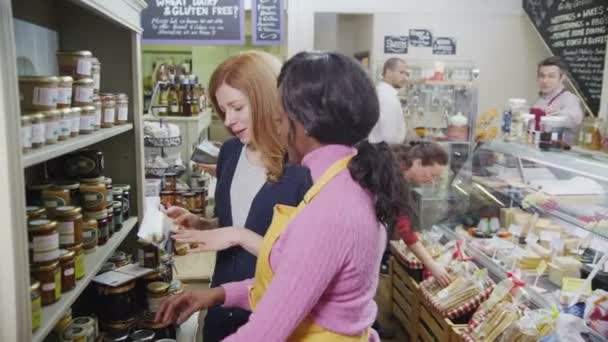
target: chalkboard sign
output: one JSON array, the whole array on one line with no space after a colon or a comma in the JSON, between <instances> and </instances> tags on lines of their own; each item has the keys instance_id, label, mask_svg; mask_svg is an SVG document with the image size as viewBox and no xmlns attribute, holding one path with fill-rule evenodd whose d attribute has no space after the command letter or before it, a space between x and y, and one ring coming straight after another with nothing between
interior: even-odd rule
<instances>
[{"instance_id":1,"label":"chalkboard sign","mask_svg":"<svg viewBox=\"0 0 608 342\"><path fill-rule=\"evenodd\" d=\"M523 5L526 12L553 54L562 57L568 66L570 78L585 102L593 113L598 114L603 80L603 73L608 33L608 0L584 0L570 1L548 0L524 0Z\"/></svg>"},{"instance_id":2,"label":"chalkboard sign","mask_svg":"<svg viewBox=\"0 0 608 342\"><path fill-rule=\"evenodd\" d=\"M413 47L431 47L433 42L433 36L431 30L421 29L409 29L409 44Z\"/></svg>"},{"instance_id":3,"label":"chalkboard sign","mask_svg":"<svg viewBox=\"0 0 608 342\"><path fill-rule=\"evenodd\" d=\"M384 54L408 54L408 36L384 36Z\"/></svg>"},{"instance_id":4,"label":"chalkboard sign","mask_svg":"<svg viewBox=\"0 0 608 342\"><path fill-rule=\"evenodd\" d=\"M434 55L456 55L456 38L452 37L436 37L433 42L432 49Z\"/></svg>"},{"instance_id":5,"label":"chalkboard sign","mask_svg":"<svg viewBox=\"0 0 608 342\"><path fill-rule=\"evenodd\" d=\"M245 21L244 8L244 0L147 0L148 7L142 12L142 26L144 30L142 38L144 43L159 44L194 44L217 45L244 45L245 41L244 25Z\"/></svg>"},{"instance_id":6,"label":"chalkboard sign","mask_svg":"<svg viewBox=\"0 0 608 342\"><path fill-rule=\"evenodd\" d=\"M281 45L284 41L284 28L285 24L284 17L284 0L254 0L252 4L252 22L253 26L252 32L253 36L252 43L255 45Z\"/></svg>"}]
</instances>

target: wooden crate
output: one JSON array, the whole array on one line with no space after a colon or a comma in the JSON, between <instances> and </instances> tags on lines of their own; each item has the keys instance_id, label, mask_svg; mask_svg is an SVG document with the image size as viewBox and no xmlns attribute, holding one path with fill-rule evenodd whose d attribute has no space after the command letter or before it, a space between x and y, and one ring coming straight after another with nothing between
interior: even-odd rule
<instances>
[{"instance_id":1,"label":"wooden crate","mask_svg":"<svg viewBox=\"0 0 608 342\"><path fill-rule=\"evenodd\" d=\"M441 316L438 312L431 308L422 300L420 304L420 309L418 335L418 341L423 342L463 342L463 340L459 333L467 327L463 324L455 324L450 320Z\"/></svg>"},{"instance_id":2,"label":"wooden crate","mask_svg":"<svg viewBox=\"0 0 608 342\"><path fill-rule=\"evenodd\" d=\"M421 291L416 283L407 273L402 262L397 258L393 258L391 270L392 296L392 311L394 316L401 324L408 336L410 341L416 341L418 334L418 320Z\"/></svg>"}]
</instances>

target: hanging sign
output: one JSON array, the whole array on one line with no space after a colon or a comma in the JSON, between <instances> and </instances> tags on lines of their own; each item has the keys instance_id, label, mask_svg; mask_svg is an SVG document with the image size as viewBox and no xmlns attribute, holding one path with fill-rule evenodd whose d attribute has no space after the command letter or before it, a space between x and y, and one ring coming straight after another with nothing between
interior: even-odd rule
<instances>
[{"instance_id":1,"label":"hanging sign","mask_svg":"<svg viewBox=\"0 0 608 342\"><path fill-rule=\"evenodd\" d=\"M282 45L284 41L285 29L284 0L253 0L252 7L252 41L253 45Z\"/></svg>"},{"instance_id":2,"label":"hanging sign","mask_svg":"<svg viewBox=\"0 0 608 342\"><path fill-rule=\"evenodd\" d=\"M384 36L384 54L407 54L409 45L408 36Z\"/></svg>"}]
</instances>

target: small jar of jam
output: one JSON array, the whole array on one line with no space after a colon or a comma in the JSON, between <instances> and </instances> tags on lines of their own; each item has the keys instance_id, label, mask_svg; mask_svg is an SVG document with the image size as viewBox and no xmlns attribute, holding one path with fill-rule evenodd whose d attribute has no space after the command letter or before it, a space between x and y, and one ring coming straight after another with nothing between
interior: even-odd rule
<instances>
[{"instance_id":1,"label":"small jar of jam","mask_svg":"<svg viewBox=\"0 0 608 342\"><path fill-rule=\"evenodd\" d=\"M122 200L123 206L122 204L123 216L123 222L125 221L129 218L130 202L130 185L126 184L114 184L112 188L122 190Z\"/></svg>"},{"instance_id":2,"label":"small jar of jam","mask_svg":"<svg viewBox=\"0 0 608 342\"><path fill-rule=\"evenodd\" d=\"M116 118L116 102L114 94L101 94L102 108L102 117L101 128L110 128L114 127L114 123Z\"/></svg>"},{"instance_id":3,"label":"small jar of jam","mask_svg":"<svg viewBox=\"0 0 608 342\"><path fill-rule=\"evenodd\" d=\"M94 83L93 79L88 78L84 78L73 82L73 89L72 106L76 107L93 105L94 87Z\"/></svg>"},{"instance_id":4,"label":"small jar of jam","mask_svg":"<svg viewBox=\"0 0 608 342\"><path fill-rule=\"evenodd\" d=\"M87 211L93 211L98 212L106 209L107 205L107 195L106 184L102 182L94 183L87 183L85 179L82 179L80 188L81 200L83 208Z\"/></svg>"},{"instance_id":5,"label":"small jar of jam","mask_svg":"<svg viewBox=\"0 0 608 342\"><path fill-rule=\"evenodd\" d=\"M128 95L120 93L122 94L117 94L116 116L115 125L123 125L127 123L128 121L128 114L129 100Z\"/></svg>"},{"instance_id":6,"label":"small jar of jam","mask_svg":"<svg viewBox=\"0 0 608 342\"><path fill-rule=\"evenodd\" d=\"M61 279L61 288L62 294L71 290L76 287L75 266L75 251L60 250L60 255Z\"/></svg>"},{"instance_id":7,"label":"small jar of jam","mask_svg":"<svg viewBox=\"0 0 608 342\"><path fill-rule=\"evenodd\" d=\"M65 108L60 110L60 123L59 136L58 140L63 141L67 140L71 137L72 117L72 112L71 108Z\"/></svg>"},{"instance_id":8,"label":"small jar of jam","mask_svg":"<svg viewBox=\"0 0 608 342\"><path fill-rule=\"evenodd\" d=\"M155 318L152 314L144 315L138 325L139 329L146 330L154 332L156 341L167 341L164 339L170 339L176 337L176 331L174 326L165 326L162 324L155 322L154 318Z\"/></svg>"},{"instance_id":9,"label":"small jar of jam","mask_svg":"<svg viewBox=\"0 0 608 342\"><path fill-rule=\"evenodd\" d=\"M109 238L110 238L114 235L115 231L114 212L114 207L112 202L110 202L106 208L108 223Z\"/></svg>"},{"instance_id":10,"label":"small jar of jam","mask_svg":"<svg viewBox=\"0 0 608 342\"><path fill-rule=\"evenodd\" d=\"M192 191L195 195L195 203L196 209L200 209L204 210L206 207L205 190L201 188L197 189L193 189Z\"/></svg>"},{"instance_id":11,"label":"small jar of jam","mask_svg":"<svg viewBox=\"0 0 608 342\"><path fill-rule=\"evenodd\" d=\"M23 153L29 152L32 148L32 123L33 117L29 115L21 116L20 136L20 140Z\"/></svg>"},{"instance_id":12,"label":"small jar of jam","mask_svg":"<svg viewBox=\"0 0 608 342\"><path fill-rule=\"evenodd\" d=\"M95 106L86 106L82 108L80 120L80 127L79 134L90 134L94 132L95 110Z\"/></svg>"},{"instance_id":13,"label":"small jar of jam","mask_svg":"<svg viewBox=\"0 0 608 342\"><path fill-rule=\"evenodd\" d=\"M98 245L101 246L106 244L109 238L109 224L107 215L107 211L105 209L95 212L84 212L85 220L92 220L90 219L96 220L99 233L98 240Z\"/></svg>"},{"instance_id":14,"label":"small jar of jam","mask_svg":"<svg viewBox=\"0 0 608 342\"><path fill-rule=\"evenodd\" d=\"M41 287L39 281L34 281L31 285L30 289L30 293L32 322L32 331L36 331L40 327L41 321L42 308L41 297Z\"/></svg>"},{"instance_id":15,"label":"small jar of jam","mask_svg":"<svg viewBox=\"0 0 608 342\"><path fill-rule=\"evenodd\" d=\"M30 262L34 265L48 265L57 262L59 255L59 235L56 228L57 226L57 222L48 220L33 220L28 223L29 258Z\"/></svg>"},{"instance_id":16,"label":"small jar of jam","mask_svg":"<svg viewBox=\"0 0 608 342\"><path fill-rule=\"evenodd\" d=\"M165 173L164 176L164 183L163 190L170 191L176 191L177 185L177 174L175 173Z\"/></svg>"},{"instance_id":17,"label":"small jar of jam","mask_svg":"<svg viewBox=\"0 0 608 342\"><path fill-rule=\"evenodd\" d=\"M104 182L106 186L106 191L107 197L106 199L107 203L111 203L114 201L113 196L113 188L112 179L108 177L104 177Z\"/></svg>"},{"instance_id":18,"label":"small jar of jam","mask_svg":"<svg viewBox=\"0 0 608 342\"><path fill-rule=\"evenodd\" d=\"M70 191L66 189L57 188L53 186L52 188L46 189L42 191L42 200L45 208L49 209L49 212L53 212L56 208L69 205L71 201Z\"/></svg>"},{"instance_id":19,"label":"small jar of jam","mask_svg":"<svg viewBox=\"0 0 608 342\"><path fill-rule=\"evenodd\" d=\"M116 287L111 287L97 284L97 292L99 297L96 301L99 305L97 312L99 312L100 318L105 321L124 321L134 316L136 312L135 284L135 280Z\"/></svg>"},{"instance_id":20,"label":"small jar of jam","mask_svg":"<svg viewBox=\"0 0 608 342\"><path fill-rule=\"evenodd\" d=\"M27 221L29 222L35 220L47 219L46 210L45 208L36 206L27 206L26 209Z\"/></svg>"},{"instance_id":21,"label":"small jar of jam","mask_svg":"<svg viewBox=\"0 0 608 342\"><path fill-rule=\"evenodd\" d=\"M59 110L53 110L44 112L45 118L45 143L48 145L57 143L59 138L60 132L60 116L61 114Z\"/></svg>"},{"instance_id":22,"label":"small jar of jam","mask_svg":"<svg viewBox=\"0 0 608 342\"><path fill-rule=\"evenodd\" d=\"M54 186L53 183L47 183L35 184L28 184L26 187L26 197L28 205L32 205L44 207L44 202L42 199L42 191L50 189Z\"/></svg>"},{"instance_id":23,"label":"small jar of jam","mask_svg":"<svg viewBox=\"0 0 608 342\"><path fill-rule=\"evenodd\" d=\"M190 211L196 209L197 209L196 202L196 197L195 193L191 192L186 192L181 195L182 203L185 209L189 210Z\"/></svg>"},{"instance_id":24,"label":"small jar of jam","mask_svg":"<svg viewBox=\"0 0 608 342\"><path fill-rule=\"evenodd\" d=\"M46 142L45 114L40 113L36 113L30 115L32 119L32 149L38 149L44 146Z\"/></svg>"},{"instance_id":25,"label":"small jar of jam","mask_svg":"<svg viewBox=\"0 0 608 342\"><path fill-rule=\"evenodd\" d=\"M57 221L57 228L59 235L60 247L64 248L76 245L82 243L83 218L80 207L66 206L56 208L54 217Z\"/></svg>"},{"instance_id":26,"label":"small jar of jam","mask_svg":"<svg viewBox=\"0 0 608 342\"><path fill-rule=\"evenodd\" d=\"M83 246L85 254L89 254L95 251L97 244L98 246L99 231L97 225L97 220L93 219L83 220L83 229L82 238Z\"/></svg>"},{"instance_id":27,"label":"small jar of jam","mask_svg":"<svg viewBox=\"0 0 608 342\"><path fill-rule=\"evenodd\" d=\"M100 93L101 68L101 63L97 58L93 57L91 60L92 62L91 71L92 77L94 81L94 94L97 95Z\"/></svg>"},{"instance_id":28,"label":"small jar of jam","mask_svg":"<svg viewBox=\"0 0 608 342\"><path fill-rule=\"evenodd\" d=\"M59 81L57 95L57 108L59 109L70 108L72 103L72 98L73 78L70 76L59 76Z\"/></svg>"},{"instance_id":29,"label":"small jar of jam","mask_svg":"<svg viewBox=\"0 0 608 342\"><path fill-rule=\"evenodd\" d=\"M82 279L85 275L85 267L84 258L83 245L81 242L80 244L65 248L69 251L71 251L75 252L75 274L76 280L78 280Z\"/></svg>"},{"instance_id":30,"label":"small jar of jam","mask_svg":"<svg viewBox=\"0 0 608 342\"><path fill-rule=\"evenodd\" d=\"M141 238L138 242L138 259L140 267L155 269L159 266L159 251L157 247L153 243L149 241Z\"/></svg>"},{"instance_id":31,"label":"small jar of jam","mask_svg":"<svg viewBox=\"0 0 608 342\"><path fill-rule=\"evenodd\" d=\"M163 301L169 297L169 291L170 284L163 282L156 282L148 284L147 289L147 295L148 311L152 313L156 313L160 307Z\"/></svg>"},{"instance_id":32,"label":"small jar of jam","mask_svg":"<svg viewBox=\"0 0 608 342\"><path fill-rule=\"evenodd\" d=\"M80 183L71 181L60 181L54 183L54 188L55 188L63 190L68 190L70 193L70 203L67 205L75 206L79 206L80 202L80 196L79 191L80 187Z\"/></svg>"},{"instance_id":33,"label":"small jar of jam","mask_svg":"<svg viewBox=\"0 0 608 342\"><path fill-rule=\"evenodd\" d=\"M43 266L30 266L30 270L33 278L40 282L41 294L41 301L43 307L54 303L60 299L61 295L61 276L60 272L59 261Z\"/></svg>"},{"instance_id":34,"label":"small jar of jam","mask_svg":"<svg viewBox=\"0 0 608 342\"><path fill-rule=\"evenodd\" d=\"M75 137L79 136L80 132L80 129L82 110L80 107L74 107L72 108L71 109L72 113L71 120L71 130L70 135L71 137Z\"/></svg>"},{"instance_id":35,"label":"small jar of jam","mask_svg":"<svg viewBox=\"0 0 608 342\"><path fill-rule=\"evenodd\" d=\"M100 326L102 330L106 333L104 337L104 342L129 342L129 334L133 331L136 326L137 320L135 316L134 316L124 320L100 320Z\"/></svg>"},{"instance_id":36,"label":"small jar of jam","mask_svg":"<svg viewBox=\"0 0 608 342\"><path fill-rule=\"evenodd\" d=\"M161 190L160 195L161 202L165 208L176 205L176 196L175 191L162 191Z\"/></svg>"}]
</instances>

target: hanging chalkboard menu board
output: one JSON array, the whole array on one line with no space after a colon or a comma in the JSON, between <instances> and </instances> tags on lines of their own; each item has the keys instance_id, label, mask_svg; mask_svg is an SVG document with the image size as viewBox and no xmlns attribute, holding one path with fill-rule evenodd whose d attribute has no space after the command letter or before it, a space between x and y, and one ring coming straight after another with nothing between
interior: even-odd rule
<instances>
[{"instance_id":1,"label":"hanging chalkboard menu board","mask_svg":"<svg viewBox=\"0 0 608 342\"><path fill-rule=\"evenodd\" d=\"M284 28L285 24L284 13L284 0L253 0L252 7L252 22L253 26L252 33L252 41L254 45L281 45L284 40Z\"/></svg>"},{"instance_id":2,"label":"hanging chalkboard menu board","mask_svg":"<svg viewBox=\"0 0 608 342\"><path fill-rule=\"evenodd\" d=\"M574 1L552 0L523 0L524 9L554 55L562 57L568 66L572 81L588 106L593 113L598 114L602 87L604 64L608 31L608 0L580 0Z\"/></svg>"},{"instance_id":3,"label":"hanging chalkboard menu board","mask_svg":"<svg viewBox=\"0 0 608 342\"><path fill-rule=\"evenodd\" d=\"M161 44L194 44L217 45L245 45L245 35L244 26L245 22L244 7L244 0L146 0L148 7L142 12L142 26L144 30L142 38L144 43Z\"/></svg>"}]
</instances>

